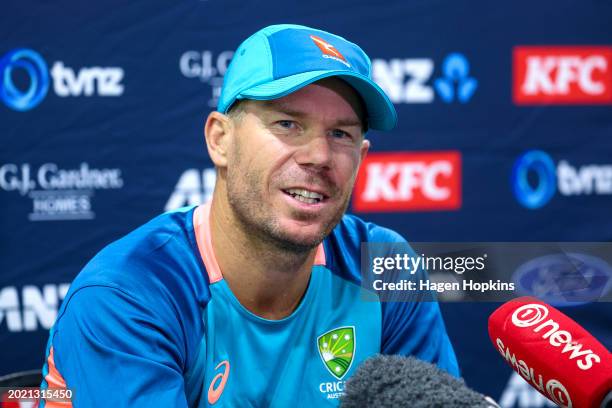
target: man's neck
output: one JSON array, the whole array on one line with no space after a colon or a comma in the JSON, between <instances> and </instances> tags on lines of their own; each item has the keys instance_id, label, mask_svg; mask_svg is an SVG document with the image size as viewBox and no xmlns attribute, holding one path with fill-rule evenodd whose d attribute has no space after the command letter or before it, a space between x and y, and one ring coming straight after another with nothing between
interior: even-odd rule
<instances>
[{"instance_id":1,"label":"man's neck","mask_svg":"<svg viewBox=\"0 0 612 408\"><path fill-rule=\"evenodd\" d=\"M296 253L284 250L270 243L248 234L235 218L228 206L213 199L210 212L210 225L212 245L223 277L235 296L244 307L260 317L276 320L289 316L299 304L308 286L316 249L303 253Z\"/></svg>"}]
</instances>

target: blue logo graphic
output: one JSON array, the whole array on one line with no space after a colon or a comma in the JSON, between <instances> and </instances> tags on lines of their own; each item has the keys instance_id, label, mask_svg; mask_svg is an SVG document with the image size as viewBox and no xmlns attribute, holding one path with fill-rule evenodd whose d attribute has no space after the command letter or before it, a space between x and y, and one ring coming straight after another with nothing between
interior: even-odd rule
<instances>
[{"instance_id":1,"label":"blue logo graphic","mask_svg":"<svg viewBox=\"0 0 612 408\"><path fill-rule=\"evenodd\" d=\"M47 66L41 55L31 49L16 49L7 53L0 61L0 99L9 107L18 111L24 111L32 109L42 101L48 92L49 84L49 74ZM19 89L14 82L13 72L17 70L23 70L29 76L29 87L25 90Z\"/></svg>"},{"instance_id":2,"label":"blue logo graphic","mask_svg":"<svg viewBox=\"0 0 612 408\"><path fill-rule=\"evenodd\" d=\"M525 153L517 159L514 165L512 176L512 182L514 193L520 204L530 209L536 209L546 205L555 193L557 186L555 165L552 159L547 153L537 150L532 150ZM529 184L528 176L530 171L534 172L537 179L534 188Z\"/></svg>"},{"instance_id":3,"label":"blue logo graphic","mask_svg":"<svg viewBox=\"0 0 612 408\"><path fill-rule=\"evenodd\" d=\"M451 53L445 59L442 68L444 76L435 80L434 85L440 97L447 103L451 103L456 99L461 103L467 103L471 98L477 89L478 83L476 79L469 76L470 66L465 56L459 53Z\"/></svg>"},{"instance_id":4,"label":"blue logo graphic","mask_svg":"<svg viewBox=\"0 0 612 408\"><path fill-rule=\"evenodd\" d=\"M554 306L567 306L588 303L604 298L611 288L612 278L612 269L608 263L597 257L581 253L574 253L569 252L543 256L533 259L518 267L513 276L517 291L524 295L535 296Z\"/></svg>"}]
</instances>

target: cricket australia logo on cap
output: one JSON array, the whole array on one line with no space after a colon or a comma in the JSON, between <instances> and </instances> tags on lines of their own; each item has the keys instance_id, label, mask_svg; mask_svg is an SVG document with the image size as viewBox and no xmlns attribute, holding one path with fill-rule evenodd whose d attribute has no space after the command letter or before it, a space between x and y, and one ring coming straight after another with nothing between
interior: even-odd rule
<instances>
[{"instance_id":1,"label":"cricket australia logo on cap","mask_svg":"<svg viewBox=\"0 0 612 408\"><path fill-rule=\"evenodd\" d=\"M310 35L310 37L323 53L322 56L324 58L329 58L337 61L342 63L350 68L351 66L344 56L332 45L326 41L319 37L314 35Z\"/></svg>"},{"instance_id":2,"label":"cricket australia logo on cap","mask_svg":"<svg viewBox=\"0 0 612 408\"><path fill-rule=\"evenodd\" d=\"M329 331L319 336L317 340L318 350L322 360L325 366L331 374L339 380L343 378L348 371L352 364L356 346L355 337L355 328L351 326L337 328Z\"/></svg>"}]
</instances>

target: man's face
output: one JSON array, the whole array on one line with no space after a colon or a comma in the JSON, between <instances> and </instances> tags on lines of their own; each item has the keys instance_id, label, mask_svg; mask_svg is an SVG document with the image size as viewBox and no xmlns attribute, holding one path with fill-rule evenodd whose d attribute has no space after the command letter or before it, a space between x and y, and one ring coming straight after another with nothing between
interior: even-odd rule
<instances>
[{"instance_id":1,"label":"man's face","mask_svg":"<svg viewBox=\"0 0 612 408\"><path fill-rule=\"evenodd\" d=\"M359 164L367 152L369 143L363 139L362 120L365 116L360 98L352 88L339 79L326 79L305 87L287 96L272 101L242 101L244 112L235 120L233 143L228 150L226 175L228 200L238 219L248 231L285 249L300 251L311 249L320 243L339 221L347 207Z\"/></svg>"}]
</instances>

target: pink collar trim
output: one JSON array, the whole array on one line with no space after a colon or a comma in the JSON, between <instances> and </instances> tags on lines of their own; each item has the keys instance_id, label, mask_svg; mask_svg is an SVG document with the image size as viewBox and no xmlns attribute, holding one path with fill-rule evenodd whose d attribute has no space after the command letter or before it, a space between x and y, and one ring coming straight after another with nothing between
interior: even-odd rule
<instances>
[{"instance_id":1,"label":"pink collar trim","mask_svg":"<svg viewBox=\"0 0 612 408\"><path fill-rule=\"evenodd\" d=\"M206 268L209 278L211 284L216 283L224 278L219 267L212 245L209 220L210 214L211 202L199 206L194 210L193 221L197 245L202 260ZM325 265L325 252L323 242L317 248L313 266Z\"/></svg>"}]
</instances>

